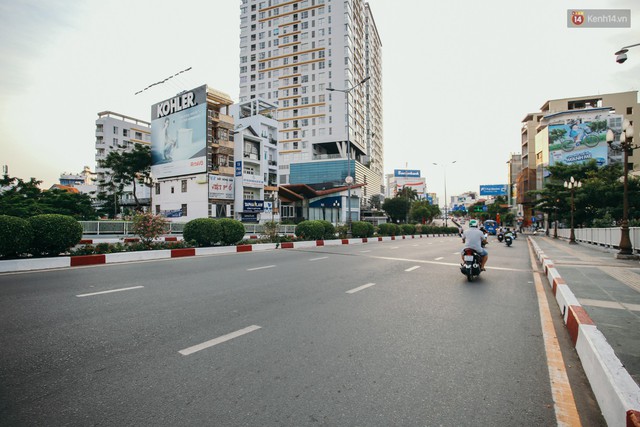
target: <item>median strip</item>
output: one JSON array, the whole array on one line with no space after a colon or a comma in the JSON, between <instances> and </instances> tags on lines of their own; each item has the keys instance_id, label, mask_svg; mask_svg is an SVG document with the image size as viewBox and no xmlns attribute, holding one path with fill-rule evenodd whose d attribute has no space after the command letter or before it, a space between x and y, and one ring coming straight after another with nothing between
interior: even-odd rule
<instances>
[{"instance_id":1,"label":"median strip","mask_svg":"<svg viewBox=\"0 0 640 427\"><path fill-rule=\"evenodd\" d=\"M76 295L76 297L84 297L98 295L112 293L130 290L144 288L144 286L137 286L133 287L123 288L105 291L83 294Z\"/></svg>"},{"instance_id":2,"label":"median strip","mask_svg":"<svg viewBox=\"0 0 640 427\"><path fill-rule=\"evenodd\" d=\"M219 337L185 349L179 351L180 354L186 356L205 349L222 343L241 336L257 330L262 328L256 325L253 325L248 327Z\"/></svg>"}]
</instances>

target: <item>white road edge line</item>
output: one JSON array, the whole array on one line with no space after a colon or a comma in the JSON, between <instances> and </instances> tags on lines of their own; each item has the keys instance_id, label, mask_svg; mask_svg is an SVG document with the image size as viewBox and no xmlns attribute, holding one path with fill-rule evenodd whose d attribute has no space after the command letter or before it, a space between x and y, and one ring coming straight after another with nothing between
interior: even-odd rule
<instances>
[{"instance_id":1,"label":"white road edge line","mask_svg":"<svg viewBox=\"0 0 640 427\"><path fill-rule=\"evenodd\" d=\"M325 257L321 257L309 259L309 261L314 261L326 259L328 258L326 255Z\"/></svg>"},{"instance_id":2,"label":"white road edge line","mask_svg":"<svg viewBox=\"0 0 640 427\"><path fill-rule=\"evenodd\" d=\"M269 266L264 266L260 267L252 268L247 269L246 271L252 271L264 269L274 268L276 266L274 265L267 265Z\"/></svg>"},{"instance_id":3,"label":"white road edge line","mask_svg":"<svg viewBox=\"0 0 640 427\"><path fill-rule=\"evenodd\" d=\"M202 343L179 351L179 353L185 356L189 355L202 350L216 345L230 340L254 331L262 328L256 325L253 325L248 327L219 337Z\"/></svg>"},{"instance_id":4,"label":"white road edge line","mask_svg":"<svg viewBox=\"0 0 640 427\"><path fill-rule=\"evenodd\" d=\"M419 266L414 266L409 268L403 271L407 272L410 272L419 268L421 267Z\"/></svg>"},{"instance_id":5,"label":"white road edge line","mask_svg":"<svg viewBox=\"0 0 640 427\"><path fill-rule=\"evenodd\" d=\"M375 283L369 283L362 286L346 291L346 293L351 294L362 290L375 285Z\"/></svg>"},{"instance_id":6,"label":"white road edge line","mask_svg":"<svg viewBox=\"0 0 640 427\"><path fill-rule=\"evenodd\" d=\"M98 295L111 293L124 291L136 289L144 288L144 286L137 286L133 287L130 287L111 290L98 292L83 294L76 295L76 297L84 297Z\"/></svg>"}]
</instances>

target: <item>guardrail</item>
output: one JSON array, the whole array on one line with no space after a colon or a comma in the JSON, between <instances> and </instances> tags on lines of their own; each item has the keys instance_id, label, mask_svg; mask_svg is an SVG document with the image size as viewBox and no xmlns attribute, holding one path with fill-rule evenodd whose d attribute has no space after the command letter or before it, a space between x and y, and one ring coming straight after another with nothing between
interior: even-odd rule
<instances>
[{"instance_id":1,"label":"guardrail","mask_svg":"<svg viewBox=\"0 0 640 427\"><path fill-rule=\"evenodd\" d=\"M133 223L130 221L107 221L79 221L83 228L83 235L133 235L131 228ZM259 235L264 233L264 225L260 224L244 224L246 234L252 234ZM170 222L167 234L182 234L185 223ZM295 234L295 225L279 225L279 234Z\"/></svg>"},{"instance_id":2,"label":"guardrail","mask_svg":"<svg viewBox=\"0 0 640 427\"><path fill-rule=\"evenodd\" d=\"M574 228L574 233L576 241L607 247L615 248L619 248L619 244L621 236L621 229L618 227L610 228ZM634 254L640 252L640 227L630 227L629 232ZM558 237L566 239L570 239L570 229L566 228L562 229L558 228ZM553 236L554 231L551 228L548 235Z\"/></svg>"}]
</instances>

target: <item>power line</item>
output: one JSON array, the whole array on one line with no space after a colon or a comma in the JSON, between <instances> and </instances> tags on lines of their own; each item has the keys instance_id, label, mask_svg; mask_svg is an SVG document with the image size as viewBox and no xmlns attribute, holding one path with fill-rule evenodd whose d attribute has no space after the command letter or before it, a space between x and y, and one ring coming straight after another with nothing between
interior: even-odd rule
<instances>
[{"instance_id":1,"label":"power line","mask_svg":"<svg viewBox=\"0 0 640 427\"><path fill-rule=\"evenodd\" d=\"M137 92L133 95L135 95L139 94L149 89L154 86L162 84L175 77L192 69L192 67L188 67L188 68L178 72L168 77L163 80L156 82Z\"/></svg>"}]
</instances>

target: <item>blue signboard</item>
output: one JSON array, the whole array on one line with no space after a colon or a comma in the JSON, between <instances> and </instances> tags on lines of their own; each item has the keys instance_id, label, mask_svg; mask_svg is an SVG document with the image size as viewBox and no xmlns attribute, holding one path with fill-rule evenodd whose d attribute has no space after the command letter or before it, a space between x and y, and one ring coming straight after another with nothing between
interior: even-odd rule
<instances>
[{"instance_id":1,"label":"blue signboard","mask_svg":"<svg viewBox=\"0 0 640 427\"><path fill-rule=\"evenodd\" d=\"M421 177L420 170L400 170L396 169L395 171L394 169L394 176L397 177L417 178Z\"/></svg>"},{"instance_id":2,"label":"blue signboard","mask_svg":"<svg viewBox=\"0 0 640 427\"><path fill-rule=\"evenodd\" d=\"M264 201L262 200L244 200L243 203L243 212L263 212L264 210Z\"/></svg>"},{"instance_id":3,"label":"blue signboard","mask_svg":"<svg viewBox=\"0 0 640 427\"><path fill-rule=\"evenodd\" d=\"M498 185L480 185L480 196L492 196L507 195L507 190L508 184L500 184Z\"/></svg>"},{"instance_id":4,"label":"blue signboard","mask_svg":"<svg viewBox=\"0 0 640 427\"><path fill-rule=\"evenodd\" d=\"M237 177L241 177L242 175L242 161L236 161L235 164L235 176Z\"/></svg>"}]
</instances>

